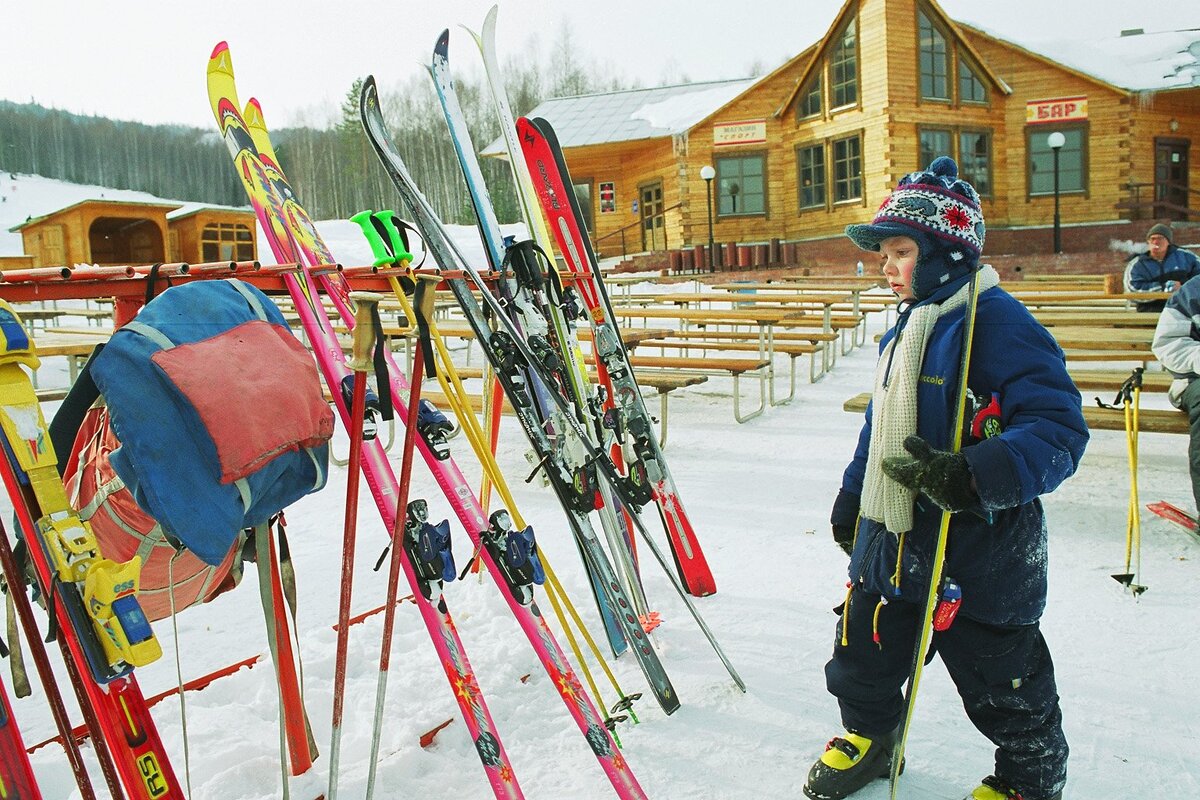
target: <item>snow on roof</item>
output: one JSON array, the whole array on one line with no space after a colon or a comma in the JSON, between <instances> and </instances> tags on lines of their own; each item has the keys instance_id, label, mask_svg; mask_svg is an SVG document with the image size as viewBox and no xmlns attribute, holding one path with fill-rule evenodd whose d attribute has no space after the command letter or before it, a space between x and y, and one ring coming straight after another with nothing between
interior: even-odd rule
<instances>
[{"instance_id":1,"label":"snow on roof","mask_svg":"<svg viewBox=\"0 0 1200 800\"><path fill-rule=\"evenodd\" d=\"M542 102L526 116L545 118L551 122L563 148L596 144L664 137L686 131L728 103L755 83L756 79L750 78L556 98ZM484 149L483 155L497 155L504 153L503 142L498 138Z\"/></svg>"},{"instance_id":2,"label":"snow on roof","mask_svg":"<svg viewBox=\"0 0 1200 800\"><path fill-rule=\"evenodd\" d=\"M984 26L966 20L968 25L994 38L1010 42L1061 64L1092 76L1112 85L1132 91L1148 91L1200 86L1200 29L1153 32L1131 32L1127 35L1094 39L1050 40L1019 40L993 33Z\"/></svg>"},{"instance_id":3,"label":"snow on roof","mask_svg":"<svg viewBox=\"0 0 1200 800\"><path fill-rule=\"evenodd\" d=\"M0 255L19 255L24 251L21 234L10 229L89 200L102 200L159 205L174 205L176 209L167 213L167 219L174 219L202 209L247 210L247 206L239 208L214 204L164 199L147 192L78 184L32 175L4 171L0 173Z\"/></svg>"}]
</instances>

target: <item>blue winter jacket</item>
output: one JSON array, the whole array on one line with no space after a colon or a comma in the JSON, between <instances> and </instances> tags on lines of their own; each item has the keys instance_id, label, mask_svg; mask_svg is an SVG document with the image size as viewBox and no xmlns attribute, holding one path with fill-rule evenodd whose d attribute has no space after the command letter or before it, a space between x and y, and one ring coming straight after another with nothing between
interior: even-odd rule
<instances>
[{"instance_id":1,"label":"blue winter jacket","mask_svg":"<svg viewBox=\"0 0 1200 800\"><path fill-rule=\"evenodd\" d=\"M1001 432L991 438L964 437L962 449L976 482L980 500L977 507L951 517L944 574L961 586L963 598L960 613L981 622L1000 625L1031 624L1041 617L1047 592L1047 533L1039 495L1052 491L1075 471L1090 436L1082 415L1080 395L1067 373L1061 348L1020 302L997 286L980 295L967 386L976 397L999 399ZM861 519L849 568L854 587L882 596L923 603L927 594L933 551L943 511L921 493L915 498L914 527L905 537L898 588L895 584L898 538L876 521ZM965 326L965 306L939 318L930 336L919 379L917 433L937 449L951 450ZM855 456L846 470L832 520L835 525L854 526L865 474L873 411L869 406ZM969 279L963 278L949 284L921 303L942 303ZM904 327L914 306L902 312L896 325L882 338L881 349Z\"/></svg>"},{"instance_id":2,"label":"blue winter jacket","mask_svg":"<svg viewBox=\"0 0 1200 800\"><path fill-rule=\"evenodd\" d=\"M1200 258L1190 251L1170 245L1162 262L1155 261L1147 252L1137 256L1128 262L1124 275L1124 288L1127 293L1167 291L1167 282L1182 284L1194 277L1200 275ZM1139 310L1159 311L1164 307L1164 301L1158 300L1138 304Z\"/></svg>"}]
</instances>

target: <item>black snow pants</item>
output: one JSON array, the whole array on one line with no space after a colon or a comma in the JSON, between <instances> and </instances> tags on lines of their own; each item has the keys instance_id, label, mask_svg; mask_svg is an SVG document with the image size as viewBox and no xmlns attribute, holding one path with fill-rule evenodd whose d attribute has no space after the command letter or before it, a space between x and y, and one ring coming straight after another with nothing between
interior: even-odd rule
<instances>
[{"instance_id":1,"label":"black snow pants","mask_svg":"<svg viewBox=\"0 0 1200 800\"><path fill-rule=\"evenodd\" d=\"M1038 625L1003 627L980 623L960 614L948 630L934 633L929 655L939 654L957 688L970 721L997 747L994 773L1031 800L1049 797L1065 786L1068 749L1061 723L1061 713L1051 657ZM849 641L842 646L842 621L838 622L833 656L826 666L827 688L838 700L845 729L870 737L889 733L901 725L903 714L903 691L912 663L923 608L913 603L895 599L881 608L875 622L878 596L856 591L851 594L846 622Z\"/></svg>"}]
</instances>

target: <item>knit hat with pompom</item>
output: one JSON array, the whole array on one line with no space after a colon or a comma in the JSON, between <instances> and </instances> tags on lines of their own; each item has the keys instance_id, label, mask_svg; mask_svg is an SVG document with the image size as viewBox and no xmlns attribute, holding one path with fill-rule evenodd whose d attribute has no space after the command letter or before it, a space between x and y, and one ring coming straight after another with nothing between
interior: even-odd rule
<instances>
[{"instance_id":1,"label":"knit hat with pompom","mask_svg":"<svg viewBox=\"0 0 1200 800\"><path fill-rule=\"evenodd\" d=\"M897 236L907 236L917 242L919 254L912 278L912 289L915 300L925 299L940 286L969 273L976 267L982 252L986 231L978 194L969 182L958 178L958 167L952 158L940 155L925 170L911 173L902 178L893 192L882 204L870 224L849 225L845 230L846 235L861 249L879 251L882 240Z\"/></svg>"}]
</instances>

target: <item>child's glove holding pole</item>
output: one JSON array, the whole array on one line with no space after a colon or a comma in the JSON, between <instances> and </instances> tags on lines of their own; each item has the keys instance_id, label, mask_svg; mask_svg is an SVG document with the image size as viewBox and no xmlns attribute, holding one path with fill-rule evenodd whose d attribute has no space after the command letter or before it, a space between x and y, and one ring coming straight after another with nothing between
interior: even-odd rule
<instances>
[{"instance_id":1,"label":"child's glove holding pole","mask_svg":"<svg viewBox=\"0 0 1200 800\"><path fill-rule=\"evenodd\" d=\"M911 457L899 456L885 458L882 462L882 469L890 477L908 488L922 492L940 507L952 513L964 511L977 503L978 499L969 467L965 457L960 454L935 449L919 436L913 435L906 438L903 444Z\"/></svg>"}]
</instances>

